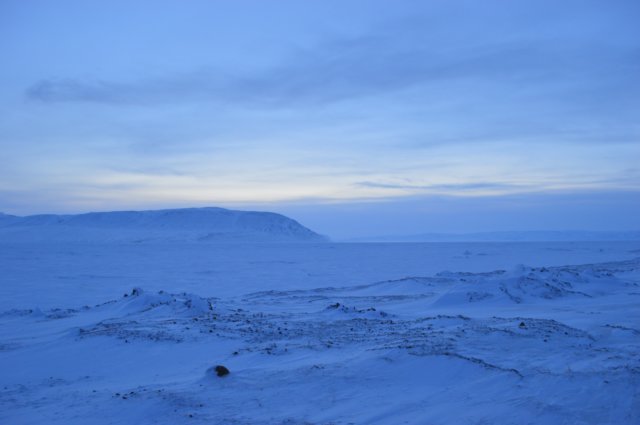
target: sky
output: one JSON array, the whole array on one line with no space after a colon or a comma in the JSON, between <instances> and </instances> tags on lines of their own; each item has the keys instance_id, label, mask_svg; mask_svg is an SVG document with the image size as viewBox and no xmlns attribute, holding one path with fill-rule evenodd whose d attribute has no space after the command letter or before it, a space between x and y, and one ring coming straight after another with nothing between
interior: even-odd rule
<instances>
[{"instance_id":1,"label":"sky","mask_svg":"<svg viewBox=\"0 0 640 425\"><path fill-rule=\"evenodd\" d=\"M16 215L209 206L274 211L292 216L315 230L338 237L435 232L463 232L509 230L639 230L640 191L640 3L636 0L589 1L507 0L336 1L240 0L38 1L0 0L0 211Z\"/></svg>"}]
</instances>

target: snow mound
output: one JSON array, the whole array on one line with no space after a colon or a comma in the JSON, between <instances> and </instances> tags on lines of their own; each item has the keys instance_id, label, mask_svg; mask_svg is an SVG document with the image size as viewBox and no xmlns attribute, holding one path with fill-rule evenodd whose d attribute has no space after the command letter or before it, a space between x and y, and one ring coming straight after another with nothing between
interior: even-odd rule
<instances>
[{"instance_id":1,"label":"snow mound","mask_svg":"<svg viewBox=\"0 0 640 425\"><path fill-rule=\"evenodd\" d=\"M538 304L564 300L572 302L594 300L622 291L632 292L637 290L638 286L633 275L640 267L640 259L619 262L551 267L537 267L519 266L510 271L500 270L488 272L442 272L432 276L403 278L376 282L369 284L339 287L328 287L283 291L275 290L250 293L243 296L243 300L262 304L267 308L286 305L295 310L304 305L313 305L327 312L361 314L381 304L393 305L393 309L385 308L385 314L402 314L415 309L419 311L425 308L465 308L488 306L492 308L511 307L521 304ZM329 305L336 305L336 308L325 308Z\"/></svg>"},{"instance_id":2,"label":"snow mound","mask_svg":"<svg viewBox=\"0 0 640 425\"><path fill-rule=\"evenodd\" d=\"M339 314L344 314L355 317L361 317L372 318L376 319L389 317L389 314L383 311L379 311L374 307L363 308L359 308L354 306L347 306L338 302L331 304L324 309L324 313L330 313L335 312Z\"/></svg>"},{"instance_id":3,"label":"snow mound","mask_svg":"<svg viewBox=\"0 0 640 425\"><path fill-rule=\"evenodd\" d=\"M131 314L137 314L151 312L160 313L164 315L170 314L176 317L192 317L208 313L213 311L213 301L194 295L185 293L175 294L171 294L161 290L157 293L148 293L139 288L134 288L130 294L124 294L123 298L115 303L118 310Z\"/></svg>"},{"instance_id":4,"label":"snow mound","mask_svg":"<svg viewBox=\"0 0 640 425\"><path fill-rule=\"evenodd\" d=\"M640 259L614 263L592 264L575 266L547 267L535 268L521 265L510 271L498 271L487 273L456 273L446 272L436 275L449 281L451 289L441 295L435 304L440 306L487 301L498 302L508 301L518 304L565 298L592 298L609 294L614 291L629 284L624 278L616 275L614 271L624 272L632 270L640 266Z\"/></svg>"},{"instance_id":5,"label":"snow mound","mask_svg":"<svg viewBox=\"0 0 640 425\"><path fill-rule=\"evenodd\" d=\"M383 281L367 285L363 285L350 288L343 288L344 291L354 295L369 295L384 296L403 295L407 296L414 295L425 295L432 294L435 287L441 285L446 282L431 278L419 277L407 277L405 278Z\"/></svg>"},{"instance_id":6,"label":"snow mound","mask_svg":"<svg viewBox=\"0 0 640 425\"><path fill-rule=\"evenodd\" d=\"M100 212L74 215L38 215L22 217L0 214L0 236L4 241L23 242L35 242L48 241L71 242L119 241L124 242L182 241L217 242L235 241L240 242L285 242L289 241L312 242L325 241L324 237L303 226L294 220L279 214L267 212L239 211L211 207L207 208L173 209L169 210Z\"/></svg>"}]
</instances>

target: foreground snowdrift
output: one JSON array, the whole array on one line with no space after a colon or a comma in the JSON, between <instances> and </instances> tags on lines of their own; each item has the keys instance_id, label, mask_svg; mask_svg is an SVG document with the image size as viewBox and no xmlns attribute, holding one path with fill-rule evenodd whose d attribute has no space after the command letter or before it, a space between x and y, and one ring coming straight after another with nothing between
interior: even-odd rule
<instances>
[{"instance_id":1,"label":"foreground snowdrift","mask_svg":"<svg viewBox=\"0 0 640 425\"><path fill-rule=\"evenodd\" d=\"M13 310L2 312L0 324L0 423L82 423L316 423L457 424L462 423L539 424L640 424L640 260L596 264L542 268L519 267L513 270L482 273L441 273L431 277L413 277L354 286L288 291L266 291L221 299L185 293L149 292L136 288L119 299L73 309ZM220 379L211 370L217 363L229 367L231 374Z\"/></svg>"}]
</instances>

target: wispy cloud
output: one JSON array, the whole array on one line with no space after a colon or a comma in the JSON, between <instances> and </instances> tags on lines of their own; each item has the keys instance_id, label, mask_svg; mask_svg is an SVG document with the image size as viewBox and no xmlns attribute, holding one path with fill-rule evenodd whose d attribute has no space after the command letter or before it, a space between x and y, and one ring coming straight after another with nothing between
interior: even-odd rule
<instances>
[{"instance_id":1,"label":"wispy cloud","mask_svg":"<svg viewBox=\"0 0 640 425\"><path fill-rule=\"evenodd\" d=\"M377 31L358 37L336 39L294 52L286 59L265 71L228 75L222 72L203 70L162 78L126 81L94 79L56 78L42 79L26 89L28 99L45 102L84 102L126 104L147 104L193 102L215 102L254 106L298 106L323 104L399 91L413 87L465 80L480 85L488 83L517 89L536 88L543 93L569 91L597 92L600 88L613 91L617 87L627 87L618 95L628 100L640 92L633 83L640 68L639 46L585 45L569 41L548 40L544 38L525 37L507 42L488 39L443 46L433 42L422 22L408 22L388 26L384 32Z\"/></svg>"},{"instance_id":2,"label":"wispy cloud","mask_svg":"<svg viewBox=\"0 0 640 425\"><path fill-rule=\"evenodd\" d=\"M28 99L45 102L80 102L114 104L136 104L140 105L149 104L187 102L202 100L212 100L220 89L214 84L214 75L201 76L194 74L186 76L176 76L164 79L123 82L67 78L61 79L45 79L35 83L26 90L26 95Z\"/></svg>"},{"instance_id":3,"label":"wispy cloud","mask_svg":"<svg viewBox=\"0 0 640 425\"><path fill-rule=\"evenodd\" d=\"M477 191L479 192L494 191L515 191L530 190L534 187L530 185L525 185L495 182L480 182L462 183L440 184L421 185L409 184L402 184L366 181L356 183L356 186L371 188L395 190L405 190L421 192L437 191L438 192L447 192L451 194L465 192L465 193Z\"/></svg>"}]
</instances>

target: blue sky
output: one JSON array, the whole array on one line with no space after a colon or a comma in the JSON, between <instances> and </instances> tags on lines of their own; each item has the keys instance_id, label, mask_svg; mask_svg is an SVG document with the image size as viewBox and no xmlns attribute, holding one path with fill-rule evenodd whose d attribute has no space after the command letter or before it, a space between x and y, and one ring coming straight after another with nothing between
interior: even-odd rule
<instances>
[{"instance_id":1,"label":"blue sky","mask_svg":"<svg viewBox=\"0 0 640 425\"><path fill-rule=\"evenodd\" d=\"M0 9L0 211L17 214L216 205L284 212L325 233L346 237L370 234L538 229L618 230L636 228L640 207L640 21L640 3L636 1L247 1L1 1Z\"/></svg>"}]
</instances>

